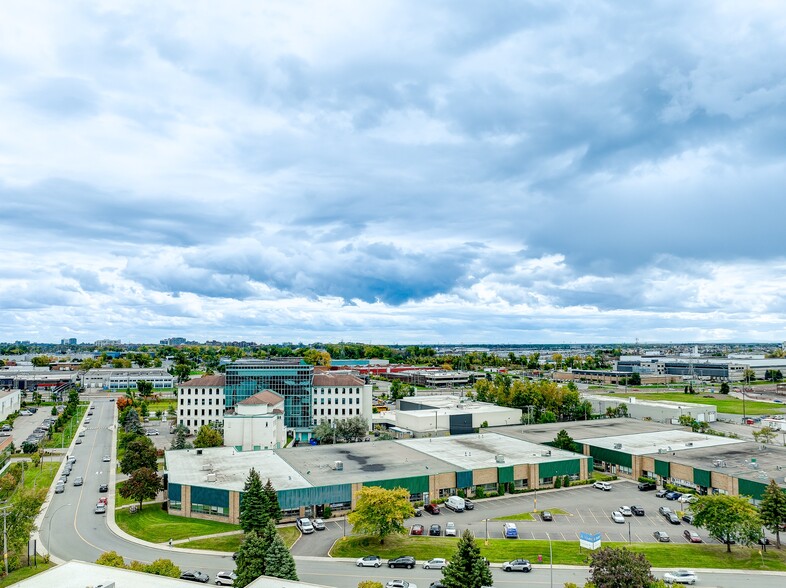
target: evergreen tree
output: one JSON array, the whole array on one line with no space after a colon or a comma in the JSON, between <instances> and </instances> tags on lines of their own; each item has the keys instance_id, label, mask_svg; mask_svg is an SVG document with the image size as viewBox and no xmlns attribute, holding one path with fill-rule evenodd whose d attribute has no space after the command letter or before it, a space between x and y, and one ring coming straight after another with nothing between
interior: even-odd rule
<instances>
[{"instance_id":1,"label":"evergreen tree","mask_svg":"<svg viewBox=\"0 0 786 588\"><path fill-rule=\"evenodd\" d=\"M292 555L279 534L275 533L273 540L266 553L265 571L265 575L288 580L296 581L299 579L297 575L295 563Z\"/></svg>"},{"instance_id":2,"label":"evergreen tree","mask_svg":"<svg viewBox=\"0 0 786 588\"><path fill-rule=\"evenodd\" d=\"M140 419L138 414L134 408L130 408L126 414L124 419L123 426L126 433L144 434L144 428L142 427Z\"/></svg>"},{"instance_id":3,"label":"evergreen tree","mask_svg":"<svg viewBox=\"0 0 786 588\"><path fill-rule=\"evenodd\" d=\"M280 506L278 500L277 493L270 480L268 479L263 489L266 500L266 508L269 519L273 521L276 525L279 523L282 515Z\"/></svg>"},{"instance_id":4,"label":"evergreen tree","mask_svg":"<svg viewBox=\"0 0 786 588\"><path fill-rule=\"evenodd\" d=\"M780 549L780 528L786 521L786 495L773 478L771 480L762 497L759 509L762 522L765 527L776 534L776 545Z\"/></svg>"},{"instance_id":5,"label":"evergreen tree","mask_svg":"<svg viewBox=\"0 0 786 588\"><path fill-rule=\"evenodd\" d=\"M252 467L246 481L240 505L240 524L242 529L246 533L253 531L259 532L264 526L269 519L267 499L258 472Z\"/></svg>"},{"instance_id":6,"label":"evergreen tree","mask_svg":"<svg viewBox=\"0 0 786 588\"><path fill-rule=\"evenodd\" d=\"M236 570L237 577L234 582L234 587L243 588L265 573L266 550L266 546L262 539L254 530L246 534L236 554Z\"/></svg>"},{"instance_id":7,"label":"evergreen tree","mask_svg":"<svg viewBox=\"0 0 786 588\"><path fill-rule=\"evenodd\" d=\"M451 564L443 568L443 577L442 584L447 588L481 588L485 586L491 586L493 582L492 574L486 561L480 554L480 549L475 542L473 535L469 530L465 530L457 545L457 551L451 560Z\"/></svg>"}]
</instances>

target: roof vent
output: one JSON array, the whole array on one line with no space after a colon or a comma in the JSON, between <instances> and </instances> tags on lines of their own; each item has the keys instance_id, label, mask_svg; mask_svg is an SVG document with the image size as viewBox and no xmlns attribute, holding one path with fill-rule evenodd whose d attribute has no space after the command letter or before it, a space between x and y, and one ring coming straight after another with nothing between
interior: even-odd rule
<instances>
[{"instance_id":1,"label":"roof vent","mask_svg":"<svg viewBox=\"0 0 786 588\"><path fill-rule=\"evenodd\" d=\"M550 457L552 453L551 450L545 450L540 454L544 457Z\"/></svg>"},{"instance_id":2,"label":"roof vent","mask_svg":"<svg viewBox=\"0 0 786 588\"><path fill-rule=\"evenodd\" d=\"M208 473L206 477L206 481L209 482L216 482L217 478L216 474L214 473Z\"/></svg>"},{"instance_id":3,"label":"roof vent","mask_svg":"<svg viewBox=\"0 0 786 588\"><path fill-rule=\"evenodd\" d=\"M614 443L613 447L615 448L613 449L622 449L622 443Z\"/></svg>"},{"instance_id":4,"label":"roof vent","mask_svg":"<svg viewBox=\"0 0 786 588\"><path fill-rule=\"evenodd\" d=\"M695 444L692 442L686 442L685 445L687 447L691 447Z\"/></svg>"},{"instance_id":5,"label":"roof vent","mask_svg":"<svg viewBox=\"0 0 786 588\"><path fill-rule=\"evenodd\" d=\"M202 455L202 449L196 449L196 454L198 455Z\"/></svg>"},{"instance_id":6,"label":"roof vent","mask_svg":"<svg viewBox=\"0 0 786 588\"><path fill-rule=\"evenodd\" d=\"M335 462L334 460L333 468L331 469L338 471L343 471L344 467L343 466L343 461L337 460Z\"/></svg>"},{"instance_id":7,"label":"roof vent","mask_svg":"<svg viewBox=\"0 0 786 588\"><path fill-rule=\"evenodd\" d=\"M496 463L505 463L505 456L500 454L501 455L495 455L495 459Z\"/></svg>"},{"instance_id":8,"label":"roof vent","mask_svg":"<svg viewBox=\"0 0 786 588\"><path fill-rule=\"evenodd\" d=\"M664 448L659 448L658 451L659 454L664 454L668 452L668 450Z\"/></svg>"}]
</instances>

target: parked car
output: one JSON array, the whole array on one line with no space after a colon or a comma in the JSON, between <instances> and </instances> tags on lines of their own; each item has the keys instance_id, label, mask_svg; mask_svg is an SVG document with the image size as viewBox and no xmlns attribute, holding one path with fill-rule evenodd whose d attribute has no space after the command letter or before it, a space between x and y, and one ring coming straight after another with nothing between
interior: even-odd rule
<instances>
[{"instance_id":1,"label":"parked car","mask_svg":"<svg viewBox=\"0 0 786 588\"><path fill-rule=\"evenodd\" d=\"M457 529L456 531L455 523L451 522L448 522L445 527L444 533L446 537L449 536L453 536L453 537L457 536Z\"/></svg>"},{"instance_id":2,"label":"parked car","mask_svg":"<svg viewBox=\"0 0 786 588\"><path fill-rule=\"evenodd\" d=\"M509 522L503 523L503 535L505 538L516 539L518 538L517 527L515 523Z\"/></svg>"},{"instance_id":3,"label":"parked car","mask_svg":"<svg viewBox=\"0 0 786 588\"><path fill-rule=\"evenodd\" d=\"M455 512L463 512L465 509L465 503L464 499L458 496L451 496L445 501L444 506Z\"/></svg>"},{"instance_id":4,"label":"parked car","mask_svg":"<svg viewBox=\"0 0 786 588\"><path fill-rule=\"evenodd\" d=\"M385 585L385 588L417 588L416 584L406 581L398 579L388 581Z\"/></svg>"},{"instance_id":5,"label":"parked car","mask_svg":"<svg viewBox=\"0 0 786 588\"><path fill-rule=\"evenodd\" d=\"M423 535L424 531L424 526L419 524L416 524L411 527L410 535Z\"/></svg>"},{"instance_id":6,"label":"parked car","mask_svg":"<svg viewBox=\"0 0 786 588\"><path fill-rule=\"evenodd\" d=\"M464 499L465 506L465 510L474 510L475 506L473 502L469 499Z\"/></svg>"},{"instance_id":7,"label":"parked car","mask_svg":"<svg viewBox=\"0 0 786 588\"><path fill-rule=\"evenodd\" d=\"M82 440L80 437L78 437L75 442L75 444L82 444L83 441Z\"/></svg>"},{"instance_id":8,"label":"parked car","mask_svg":"<svg viewBox=\"0 0 786 588\"><path fill-rule=\"evenodd\" d=\"M146 430L146 435L149 436L155 436L159 435L159 431L155 429L150 429Z\"/></svg>"},{"instance_id":9,"label":"parked car","mask_svg":"<svg viewBox=\"0 0 786 588\"><path fill-rule=\"evenodd\" d=\"M638 516L645 516L645 509L642 507L637 505L633 505L630 507L633 514L633 515Z\"/></svg>"},{"instance_id":10,"label":"parked car","mask_svg":"<svg viewBox=\"0 0 786 588\"><path fill-rule=\"evenodd\" d=\"M33 413L28 410L22 410L19 412L20 416L32 416Z\"/></svg>"},{"instance_id":11,"label":"parked car","mask_svg":"<svg viewBox=\"0 0 786 588\"><path fill-rule=\"evenodd\" d=\"M108 484L100 484L99 488L99 492L102 493L108 492Z\"/></svg>"},{"instance_id":12,"label":"parked car","mask_svg":"<svg viewBox=\"0 0 786 588\"><path fill-rule=\"evenodd\" d=\"M235 581L237 577L234 571L221 571L216 574L215 582L217 585L228 586L233 586Z\"/></svg>"},{"instance_id":13,"label":"parked car","mask_svg":"<svg viewBox=\"0 0 786 588\"><path fill-rule=\"evenodd\" d=\"M314 532L314 528L309 518L304 517L297 519L296 524L297 528L304 534L309 534Z\"/></svg>"},{"instance_id":14,"label":"parked car","mask_svg":"<svg viewBox=\"0 0 786 588\"><path fill-rule=\"evenodd\" d=\"M665 489L661 489L656 492L655 496L660 498L665 496L669 491Z\"/></svg>"},{"instance_id":15,"label":"parked car","mask_svg":"<svg viewBox=\"0 0 786 588\"><path fill-rule=\"evenodd\" d=\"M622 514L618 511L612 511L611 515L611 519L616 523L620 524L624 524L625 520Z\"/></svg>"},{"instance_id":16,"label":"parked car","mask_svg":"<svg viewBox=\"0 0 786 588\"><path fill-rule=\"evenodd\" d=\"M414 568L416 561L413 556L401 556L396 558L388 560L387 564L389 568L406 568L410 569Z\"/></svg>"},{"instance_id":17,"label":"parked car","mask_svg":"<svg viewBox=\"0 0 786 588\"><path fill-rule=\"evenodd\" d=\"M661 515L665 517L666 516L670 513L672 512L670 508L666 506L660 506L658 510Z\"/></svg>"},{"instance_id":18,"label":"parked car","mask_svg":"<svg viewBox=\"0 0 786 588\"><path fill-rule=\"evenodd\" d=\"M441 526L438 524L432 524L430 527L429 531L429 535L432 536L441 536L442 531L441 530Z\"/></svg>"},{"instance_id":19,"label":"parked car","mask_svg":"<svg viewBox=\"0 0 786 588\"><path fill-rule=\"evenodd\" d=\"M628 517L632 516L632 511L630 507L628 506L619 506L619 511L623 516Z\"/></svg>"},{"instance_id":20,"label":"parked car","mask_svg":"<svg viewBox=\"0 0 786 588\"><path fill-rule=\"evenodd\" d=\"M440 514L440 510L439 506L433 503L430 503L424 506L425 511L433 515L437 515Z\"/></svg>"},{"instance_id":21,"label":"parked car","mask_svg":"<svg viewBox=\"0 0 786 588\"><path fill-rule=\"evenodd\" d=\"M656 488L656 484L651 482L642 482L638 484L638 490L641 491L648 491L655 490Z\"/></svg>"},{"instance_id":22,"label":"parked car","mask_svg":"<svg viewBox=\"0 0 786 588\"><path fill-rule=\"evenodd\" d=\"M551 512L549 511L542 511L540 515L541 520L546 521L553 521L553 516Z\"/></svg>"},{"instance_id":23,"label":"parked car","mask_svg":"<svg viewBox=\"0 0 786 588\"><path fill-rule=\"evenodd\" d=\"M523 559L515 559L515 560L504 562L501 567L506 572L514 571L529 572L532 570L532 566L529 560Z\"/></svg>"},{"instance_id":24,"label":"parked car","mask_svg":"<svg viewBox=\"0 0 786 588\"><path fill-rule=\"evenodd\" d=\"M689 542L694 543L702 543L703 541L701 537L694 531L685 529L683 535Z\"/></svg>"},{"instance_id":25,"label":"parked car","mask_svg":"<svg viewBox=\"0 0 786 588\"><path fill-rule=\"evenodd\" d=\"M325 530L326 527L324 521L320 518L315 518L312 522L312 526L313 526L315 530L320 531Z\"/></svg>"},{"instance_id":26,"label":"parked car","mask_svg":"<svg viewBox=\"0 0 786 588\"><path fill-rule=\"evenodd\" d=\"M696 502L697 501L697 497L695 495L686 493L680 496L677 500L681 503L686 503L691 504Z\"/></svg>"},{"instance_id":27,"label":"parked car","mask_svg":"<svg viewBox=\"0 0 786 588\"><path fill-rule=\"evenodd\" d=\"M659 542L670 542L670 538L667 533L666 533L662 531L655 531L653 534L654 538Z\"/></svg>"},{"instance_id":28,"label":"parked car","mask_svg":"<svg viewBox=\"0 0 786 588\"><path fill-rule=\"evenodd\" d=\"M83 478L80 476L79 476L75 478L73 484L75 486L82 486L83 484Z\"/></svg>"},{"instance_id":29,"label":"parked car","mask_svg":"<svg viewBox=\"0 0 786 588\"><path fill-rule=\"evenodd\" d=\"M677 500L681 495L681 493L674 491L670 491L665 494L664 497L667 500L674 501L672 500Z\"/></svg>"},{"instance_id":30,"label":"parked car","mask_svg":"<svg viewBox=\"0 0 786 588\"><path fill-rule=\"evenodd\" d=\"M108 503L108 498L106 497L101 497L98 499L98 503L101 504L107 505Z\"/></svg>"},{"instance_id":31,"label":"parked car","mask_svg":"<svg viewBox=\"0 0 786 588\"><path fill-rule=\"evenodd\" d=\"M85 432L84 430L80 430L78 434L79 437L83 437L85 436Z\"/></svg>"},{"instance_id":32,"label":"parked car","mask_svg":"<svg viewBox=\"0 0 786 588\"><path fill-rule=\"evenodd\" d=\"M434 558L424 563L423 568L426 569L441 569L448 565L448 561L443 558Z\"/></svg>"},{"instance_id":33,"label":"parked car","mask_svg":"<svg viewBox=\"0 0 786 588\"><path fill-rule=\"evenodd\" d=\"M694 572L686 570L677 570L672 572L666 572L664 575L664 582L668 584L676 583L694 585L697 581L697 577Z\"/></svg>"},{"instance_id":34,"label":"parked car","mask_svg":"<svg viewBox=\"0 0 786 588\"><path fill-rule=\"evenodd\" d=\"M180 579L205 583L209 582L209 576L201 571L195 571L189 570L181 573Z\"/></svg>"},{"instance_id":35,"label":"parked car","mask_svg":"<svg viewBox=\"0 0 786 588\"><path fill-rule=\"evenodd\" d=\"M421 508L415 508L414 512L414 516L417 517L422 517L423 511Z\"/></svg>"},{"instance_id":36,"label":"parked car","mask_svg":"<svg viewBox=\"0 0 786 588\"><path fill-rule=\"evenodd\" d=\"M606 491L611 491L612 487L608 482L596 481L593 485L594 488L599 489Z\"/></svg>"},{"instance_id":37,"label":"parked car","mask_svg":"<svg viewBox=\"0 0 786 588\"><path fill-rule=\"evenodd\" d=\"M673 525L680 525L681 521L677 514L672 512L667 515L666 516L666 520Z\"/></svg>"},{"instance_id":38,"label":"parked car","mask_svg":"<svg viewBox=\"0 0 786 588\"><path fill-rule=\"evenodd\" d=\"M102 503L97 503L94 509L94 513L97 514L102 514L106 513L106 505Z\"/></svg>"},{"instance_id":39,"label":"parked car","mask_svg":"<svg viewBox=\"0 0 786 588\"><path fill-rule=\"evenodd\" d=\"M693 524L694 516L693 514L685 514L682 516L682 520L687 523L692 524Z\"/></svg>"},{"instance_id":40,"label":"parked car","mask_svg":"<svg viewBox=\"0 0 786 588\"><path fill-rule=\"evenodd\" d=\"M59 481L56 485L55 490L55 494L64 493L65 488L65 484L64 483Z\"/></svg>"},{"instance_id":41,"label":"parked car","mask_svg":"<svg viewBox=\"0 0 786 588\"><path fill-rule=\"evenodd\" d=\"M382 565L382 561L380 557L375 555L370 555L359 558L356 562L357 567L373 567L377 568Z\"/></svg>"},{"instance_id":42,"label":"parked car","mask_svg":"<svg viewBox=\"0 0 786 588\"><path fill-rule=\"evenodd\" d=\"M103 462L109 462L111 459L109 455L104 455L102 459Z\"/></svg>"}]
</instances>

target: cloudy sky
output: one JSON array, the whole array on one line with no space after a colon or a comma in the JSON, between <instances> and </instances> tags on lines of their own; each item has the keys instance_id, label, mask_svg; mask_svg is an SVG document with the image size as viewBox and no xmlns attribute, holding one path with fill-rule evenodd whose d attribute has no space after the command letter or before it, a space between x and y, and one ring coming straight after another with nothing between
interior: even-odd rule
<instances>
[{"instance_id":1,"label":"cloudy sky","mask_svg":"<svg viewBox=\"0 0 786 588\"><path fill-rule=\"evenodd\" d=\"M501 1L161 2L24 2L2 2L0 21L0 341L116 338L139 343L176 335L198 340L440 342L780 341L786 339L786 260L783 227L786 207L786 8L782 1Z\"/></svg>"}]
</instances>

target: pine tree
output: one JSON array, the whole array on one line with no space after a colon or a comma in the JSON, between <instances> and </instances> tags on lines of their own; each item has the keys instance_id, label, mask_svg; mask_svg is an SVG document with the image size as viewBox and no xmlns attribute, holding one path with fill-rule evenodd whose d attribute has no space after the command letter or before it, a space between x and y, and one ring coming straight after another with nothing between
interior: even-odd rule
<instances>
[{"instance_id":1,"label":"pine tree","mask_svg":"<svg viewBox=\"0 0 786 588\"><path fill-rule=\"evenodd\" d=\"M295 563L293 558L280 535L276 533L271 544L266 552L265 575L283 579L297 581L298 579Z\"/></svg>"},{"instance_id":2,"label":"pine tree","mask_svg":"<svg viewBox=\"0 0 786 588\"><path fill-rule=\"evenodd\" d=\"M269 519L267 501L259 475L254 468L252 468L246 481L240 505L240 526L246 534L252 531L261 531L265 524Z\"/></svg>"},{"instance_id":3,"label":"pine tree","mask_svg":"<svg viewBox=\"0 0 786 588\"><path fill-rule=\"evenodd\" d=\"M237 577L234 582L234 587L243 588L261 576L265 574L266 550L266 546L264 542L256 532L252 531L246 534L237 552L236 559L236 571Z\"/></svg>"},{"instance_id":4,"label":"pine tree","mask_svg":"<svg viewBox=\"0 0 786 588\"><path fill-rule=\"evenodd\" d=\"M776 545L780 549L780 528L786 521L786 494L782 490L774 479L771 480L762 497L759 509L760 511L760 517L765 527L776 534Z\"/></svg>"},{"instance_id":5,"label":"pine tree","mask_svg":"<svg viewBox=\"0 0 786 588\"><path fill-rule=\"evenodd\" d=\"M487 561L480 555L480 549L475 542L474 538L469 530L465 530L457 545L457 551L451 560L451 564L443 568L443 577L442 584L447 588L479 588L492 585L493 579Z\"/></svg>"},{"instance_id":6,"label":"pine tree","mask_svg":"<svg viewBox=\"0 0 786 588\"><path fill-rule=\"evenodd\" d=\"M267 513L269 518L276 524L280 522L282 514L278 500L277 493L270 480L268 478L263 490L267 503Z\"/></svg>"}]
</instances>

